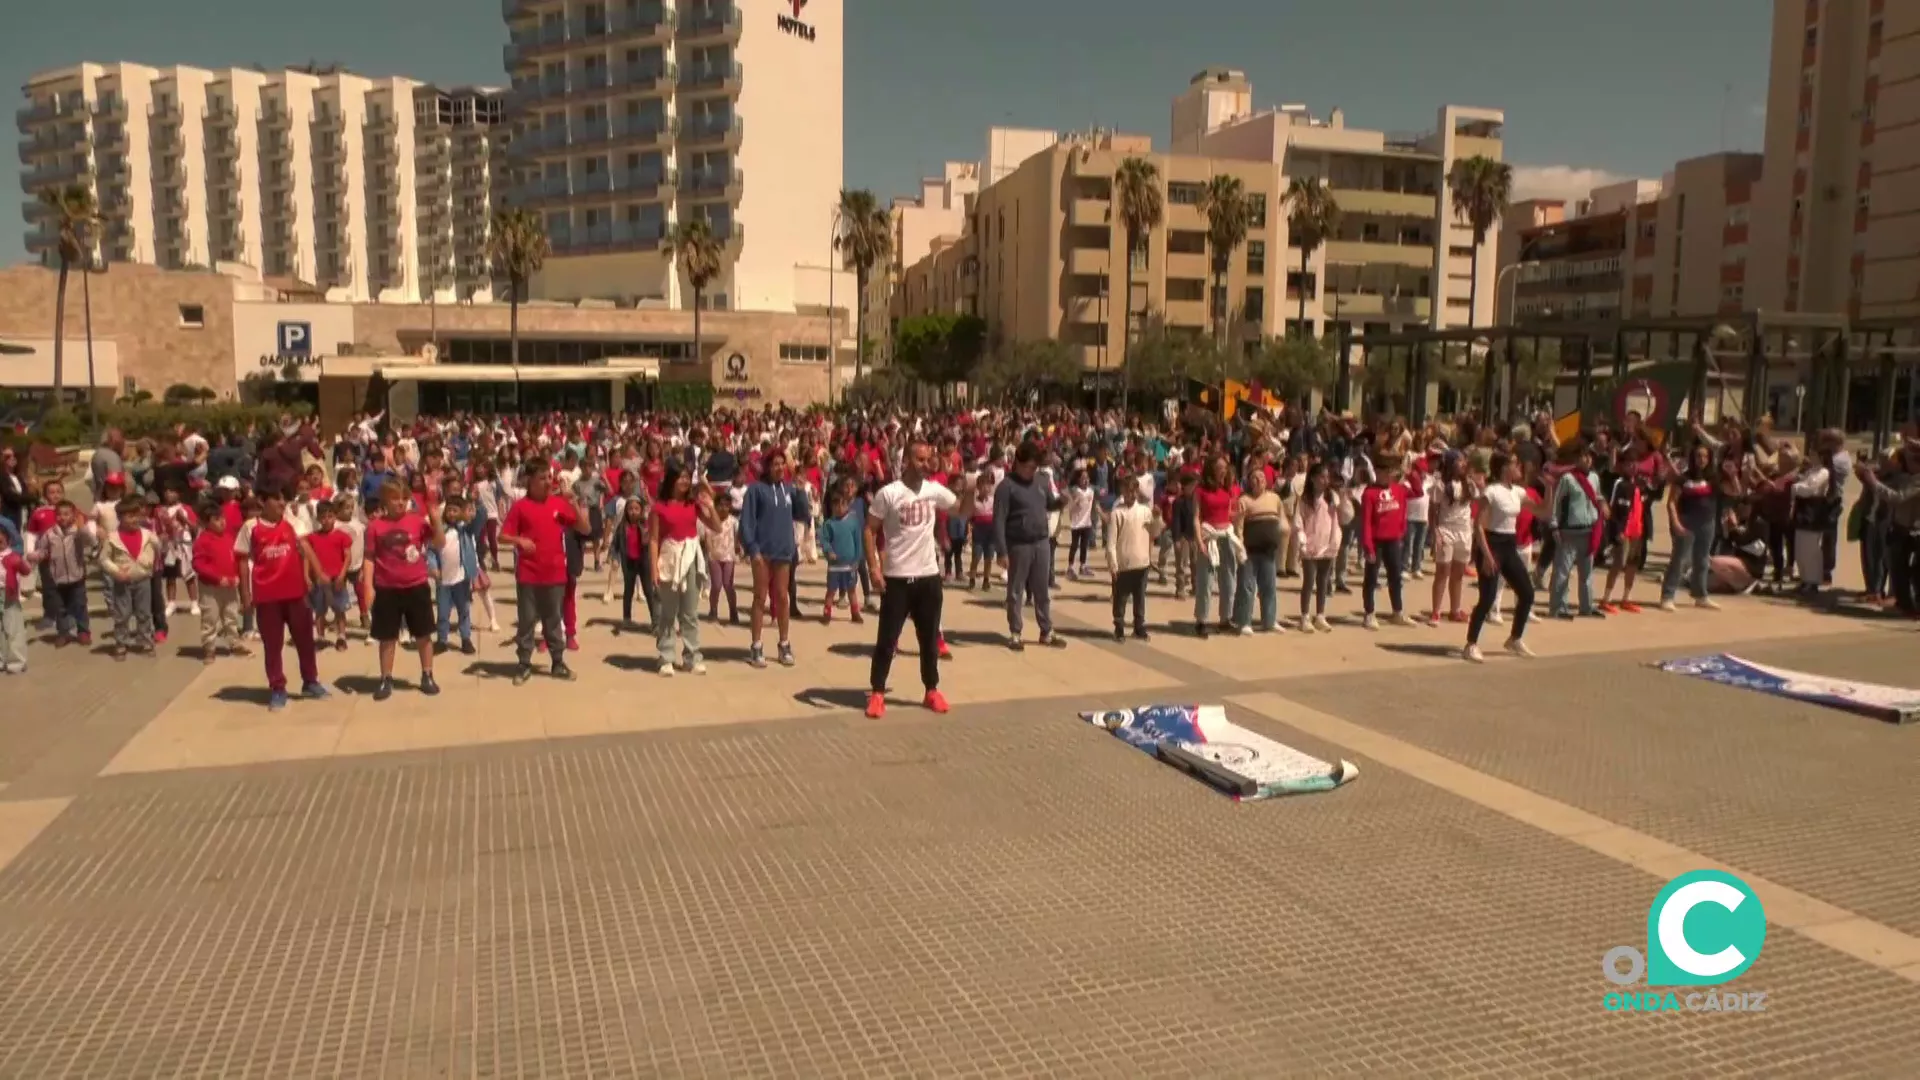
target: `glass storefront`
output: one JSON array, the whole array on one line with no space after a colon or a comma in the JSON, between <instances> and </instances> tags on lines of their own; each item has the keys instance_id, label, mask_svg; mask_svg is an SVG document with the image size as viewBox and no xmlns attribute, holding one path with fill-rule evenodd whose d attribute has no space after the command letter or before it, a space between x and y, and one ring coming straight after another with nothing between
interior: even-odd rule
<instances>
[{"instance_id":1,"label":"glass storefront","mask_svg":"<svg viewBox=\"0 0 1920 1080\"><path fill-rule=\"evenodd\" d=\"M419 386L419 410L421 414L443 416L457 411L484 415L524 413L542 413L554 411L604 413L612 411L613 387L609 381L601 379L563 382L507 382L487 381L457 382L423 381ZM629 385L626 405L629 410L646 407L644 402L636 402L634 389Z\"/></svg>"}]
</instances>

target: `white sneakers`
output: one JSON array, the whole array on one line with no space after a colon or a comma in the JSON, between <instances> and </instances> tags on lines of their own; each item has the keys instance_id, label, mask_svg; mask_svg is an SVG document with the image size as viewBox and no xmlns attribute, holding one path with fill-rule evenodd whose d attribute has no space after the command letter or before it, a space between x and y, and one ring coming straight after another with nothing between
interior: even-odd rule
<instances>
[{"instance_id":1,"label":"white sneakers","mask_svg":"<svg viewBox=\"0 0 1920 1080\"><path fill-rule=\"evenodd\" d=\"M1363 628L1370 631L1378 631L1378 620L1374 614L1369 613L1364 616L1363 623Z\"/></svg>"},{"instance_id":2,"label":"white sneakers","mask_svg":"<svg viewBox=\"0 0 1920 1080\"><path fill-rule=\"evenodd\" d=\"M1504 651L1517 657L1524 658L1534 658L1536 654L1521 639L1510 639L1505 643ZM1461 655L1463 660L1473 663L1485 663L1485 656L1478 645L1468 645L1463 648Z\"/></svg>"},{"instance_id":3,"label":"white sneakers","mask_svg":"<svg viewBox=\"0 0 1920 1080\"><path fill-rule=\"evenodd\" d=\"M1518 657L1527 658L1533 658L1537 655L1528 647L1524 640L1514 638L1508 640L1505 645L1505 651Z\"/></svg>"},{"instance_id":4,"label":"white sneakers","mask_svg":"<svg viewBox=\"0 0 1920 1080\"><path fill-rule=\"evenodd\" d=\"M1314 618L1314 626L1317 631L1324 633L1328 633L1332 632L1332 626L1325 616L1321 615Z\"/></svg>"},{"instance_id":5,"label":"white sneakers","mask_svg":"<svg viewBox=\"0 0 1920 1080\"><path fill-rule=\"evenodd\" d=\"M1484 656L1478 645L1466 645L1462 651L1462 659L1468 662L1475 663L1484 663Z\"/></svg>"},{"instance_id":6,"label":"white sneakers","mask_svg":"<svg viewBox=\"0 0 1920 1080\"><path fill-rule=\"evenodd\" d=\"M1708 597L1701 597L1696 600L1695 607L1706 610L1720 610L1720 605Z\"/></svg>"}]
</instances>

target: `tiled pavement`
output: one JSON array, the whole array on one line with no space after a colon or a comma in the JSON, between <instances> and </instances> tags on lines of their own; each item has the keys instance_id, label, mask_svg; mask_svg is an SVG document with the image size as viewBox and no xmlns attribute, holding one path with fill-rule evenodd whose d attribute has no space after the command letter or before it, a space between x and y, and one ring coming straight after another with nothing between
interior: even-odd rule
<instances>
[{"instance_id":1,"label":"tiled pavement","mask_svg":"<svg viewBox=\"0 0 1920 1080\"><path fill-rule=\"evenodd\" d=\"M1658 878L1364 757L1361 779L1333 794L1239 806L1070 719L1077 704L1225 699L1262 689L1766 877L1914 935L1913 731L1645 671L1642 660L1739 641L1743 654L1887 682L1911 681L1911 633L1756 606L1641 625L1544 626L1541 661L1470 668L1429 655L1458 630L1189 642L1161 635L1151 648L1088 642L1019 657L983 645L997 613L950 593L955 713L939 719L906 707L875 723L843 707L865 671L853 628L802 629L802 669L664 681L608 662L652 650L592 633L576 686L519 693L455 674L443 698L296 706L277 729L246 703L212 700L252 669L36 655L36 674L0 687L0 1076L1105 1076L1786 1074L1901 1077L1920 1059L1920 982L1778 929L1736 988L1769 992L1763 1015L1642 1017L1603 1011L1600 953L1639 940ZM61 810L7 862L6 813L55 801ZM1251 711L1235 718L1324 757L1344 751ZM1082 627L1104 621L1101 607L1070 599L1060 607ZM368 652L357 648L326 670L363 675Z\"/></svg>"}]
</instances>

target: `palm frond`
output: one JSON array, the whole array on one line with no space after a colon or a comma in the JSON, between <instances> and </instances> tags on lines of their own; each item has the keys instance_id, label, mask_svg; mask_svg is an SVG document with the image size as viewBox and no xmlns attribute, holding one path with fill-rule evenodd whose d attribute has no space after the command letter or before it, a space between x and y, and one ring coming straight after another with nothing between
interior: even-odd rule
<instances>
[{"instance_id":1,"label":"palm frond","mask_svg":"<svg viewBox=\"0 0 1920 1080\"><path fill-rule=\"evenodd\" d=\"M680 221L662 244L664 253L678 261L690 284L696 292L701 292L721 273L723 258L723 244L713 232L707 219L694 217Z\"/></svg>"}]
</instances>

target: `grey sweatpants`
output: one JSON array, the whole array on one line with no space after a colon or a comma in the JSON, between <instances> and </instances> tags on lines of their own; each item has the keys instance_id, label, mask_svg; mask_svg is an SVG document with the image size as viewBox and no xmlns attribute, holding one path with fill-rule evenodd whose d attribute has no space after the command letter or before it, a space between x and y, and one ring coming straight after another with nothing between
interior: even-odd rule
<instances>
[{"instance_id":1,"label":"grey sweatpants","mask_svg":"<svg viewBox=\"0 0 1920 1080\"><path fill-rule=\"evenodd\" d=\"M1023 633L1023 611L1026 598L1030 596L1034 604L1039 631L1043 638L1050 636L1053 629L1050 608L1049 586L1051 550L1046 540L1035 542L1009 544L1005 602L1009 632L1017 640Z\"/></svg>"},{"instance_id":2,"label":"grey sweatpants","mask_svg":"<svg viewBox=\"0 0 1920 1080\"><path fill-rule=\"evenodd\" d=\"M153 646L154 624L152 613L152 600L155 582L150 578L127 582L108 578L107 606L113 622L115 646L126 649L145 649Z\"/></svg>"},{"instance_id":3,"label":"grey sweatpants","mask_svg":"<svg viewBox=\"0 0 1920 1080\"><path fill-rule=\"evenodd\" d=\"M556 665L563 664L566 639L563 623L563 604L566 585L532 585L516 582L516 605L517 609L516 646L518 662L523 668L531 663L535 647L535 626L538 622L548 648L549 656Z\"/></svg>"}]
</instances>

